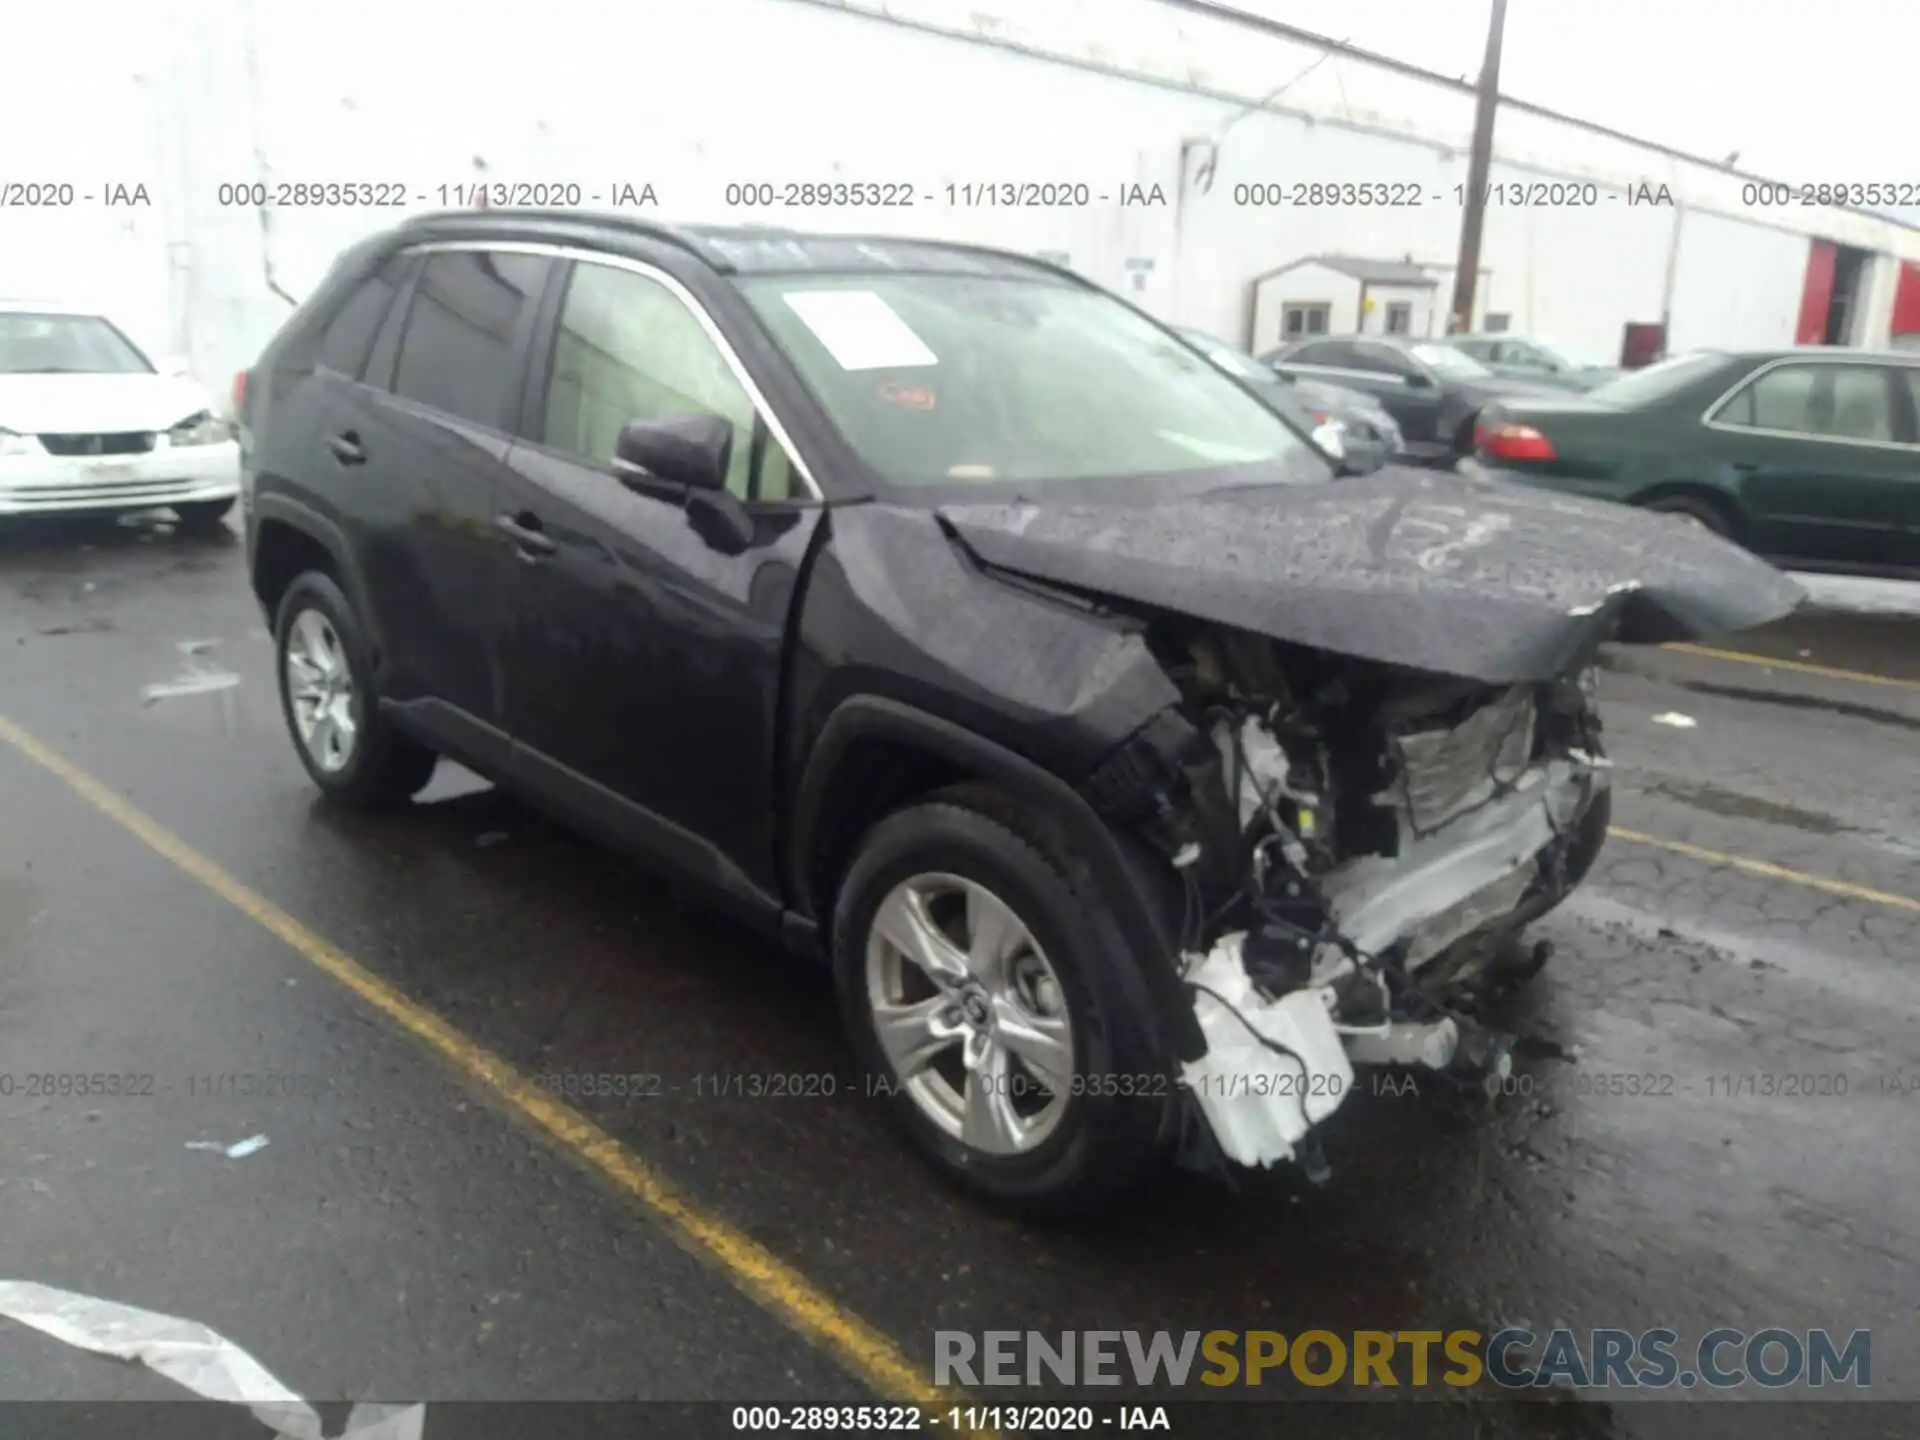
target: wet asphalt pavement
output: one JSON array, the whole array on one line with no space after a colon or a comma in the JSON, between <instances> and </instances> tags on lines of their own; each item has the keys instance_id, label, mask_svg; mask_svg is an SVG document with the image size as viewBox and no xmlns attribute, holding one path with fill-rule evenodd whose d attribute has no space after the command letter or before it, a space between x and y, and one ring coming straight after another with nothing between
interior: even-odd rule
<instances>
[{"instance_id":1,"label":"wet asphalt pavement","mask_svg":"<svg viewBox=\"0 0 1920 1440\"><path fill-rule=\"evenodd\" d=\"M728 1221L927 1369L935 1329L1417 1329L1545 1327L1871 1329L1875 1396L1920 1400L1920 616L1817 617L1715 644L1784 662L1776 667L1693 650L1620 653L1602 678L1619 832L1586 888L1536 930L1558 953L1502 1022L1523 1036L1514 1096L1354 1095L1330 1123L1331 1184L1317 1191L1290 1170L1246 1179L1238 1196L1177 1177L1121 1217L1048 1231L989 1214L945 1189L897 1143L847 1061L825 981L449 766L411 810L373 819L319 806L281 727L266 633L247 587L238 536L192 539L145 527L41 524L0 534L0 718L92 778L394 988L524 1074L638 1075L646 1097L574 1103L702 1212ZM39 1281L207 1323L307 1398L874 1400L858 1378L636 1202L334 978L10 743L0 743L0 1076L116 1073L151 1093L63 1099L0 1093L0 1279ZM159 1398L170 1383L0 1320L0 1399ZM1674 1408L1583 1397L1511 1431L1603 1436L1673 1433ZM1508 1421L1456 1400L1422 1412L1465 1433L1507 1433ZM258 1136L268 1145L243 1159L187 1146ZM803 1097L754 1095L769 1076L802 1077ZM1872 1434L1859 1411L1827 1411L1832 1433ZM1760 1433L1745 1406L1727 1433ZM1794 1434L1824 1417L1795 1409Z\"/></svg>"}]
</instances>

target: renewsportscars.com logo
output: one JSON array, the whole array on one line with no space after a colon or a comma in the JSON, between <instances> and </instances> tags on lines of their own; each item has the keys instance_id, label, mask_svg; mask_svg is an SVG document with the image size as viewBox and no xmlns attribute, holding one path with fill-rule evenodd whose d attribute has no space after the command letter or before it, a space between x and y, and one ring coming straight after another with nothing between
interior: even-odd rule
<instances>
[{"instance_id":1,"label":"renewsportscars.com logo","mask_svg":"<svg viewBox=\"0 0 1920 1440\"><path fill-rule=\"evenodd\" d=\"M1871 1386L1871 1331L1853 1330L1841 1344L1826 1329L1712 1329L1689 1345L1672 1329L1553 1329L1542 1336L1510 1326L1487 1335L1475 1330L1306 1330L1290 1336L1279 1331L935 1331L933 1375L936 1386L992 1387L1017 1386L1236 1386L1471 1387L1486 1381L1511 1389L1544 1387L1666 1389L1849 1385L1860 1390Z\"/></svg>"}]
</instances>

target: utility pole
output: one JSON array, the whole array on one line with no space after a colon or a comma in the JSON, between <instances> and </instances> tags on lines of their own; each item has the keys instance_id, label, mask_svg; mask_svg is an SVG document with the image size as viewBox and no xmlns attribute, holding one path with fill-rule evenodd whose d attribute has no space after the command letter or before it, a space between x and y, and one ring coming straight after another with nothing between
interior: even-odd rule
<instances>
[{"instance_id":1,"label":"utility pole","mask_svg":"<svg viewBox=\"0 0 1920 1440\"><path fill-rule=\"evenodd\" d=\"M1471 328L1478 277L1494 123L1498 100L1498 79L1507 0L1491 0L1491 18L1479 84L1452 304L1447 333L1458 333Z\"/></svg>"}]
</instances>

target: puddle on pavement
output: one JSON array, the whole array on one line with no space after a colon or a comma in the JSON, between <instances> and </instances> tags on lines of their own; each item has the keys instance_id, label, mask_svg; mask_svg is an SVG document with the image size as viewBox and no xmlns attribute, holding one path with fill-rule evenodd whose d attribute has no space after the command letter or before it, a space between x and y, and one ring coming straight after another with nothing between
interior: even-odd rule
<instances>
[{"instance_id":1,"label":"puddle on pavement","mask_svg":"<svg viewBox=\"0 0 1920 1440\"><path fill-rule=\"evenodd\" d=\"M1660 779L1648 778L1647 772L1635 772L1633 787L1648 796L1671 800L1708 814L1778 826L1817 836L1849 836L1882 851L1905 858L1920 859L1920 845L1891 833L1843 821L1829 814L1766 799L1703 782L1684 781L1665 774Z\"/></svg>"},{"instance_id":2,"label":"puddle on pavement","mask_svg":"<svg viewBox=\"0 0 1920 1440\"><path fill-rule=\"evenodd\" d=\"M1824 696L1773 691L1690 680L1677 682L1684 688L1695 693L1809 711L1823 712L1861 719L1873 723L1920 731L1920 717L1866 704Z\"/></svg>"},{"instance_id":3,"label":"puddle on pavement","mask_svg":"<svg viewBox=\"0 0 1920 1440\"><path fill-rule=\"evenodd\" d=\"M1827 814L1763 799L1707 783L1686 782L1670 778L1644 782L1639 787L1647 793L1674 800L1711 814L1758 821L1821 835L1830 835L1852 832L1856 829Z\"/></svg>"}]
</instances>

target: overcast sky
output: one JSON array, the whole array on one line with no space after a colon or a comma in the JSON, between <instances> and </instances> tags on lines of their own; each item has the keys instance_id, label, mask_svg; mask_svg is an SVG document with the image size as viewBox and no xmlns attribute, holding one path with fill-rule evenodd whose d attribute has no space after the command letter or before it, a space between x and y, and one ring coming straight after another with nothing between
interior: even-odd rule
<instances>
[{"instance_id":1,"label":"overcast sky","mask_svg":"<svg viewBox=\"0 0 1920 1440\"><path fill-rule=\"evenodd\" d=\"M1920 127L1915 120L1915 67L1920 48L1920 0L1508 0L1501 78L1502 93L1716 160L1738 150L1740 166L1779 180L1920 183ZM1479 73L1491 11L1490 0L1225 0L1242 8L1470 81Z\"/></svg>"}]
</instances>

